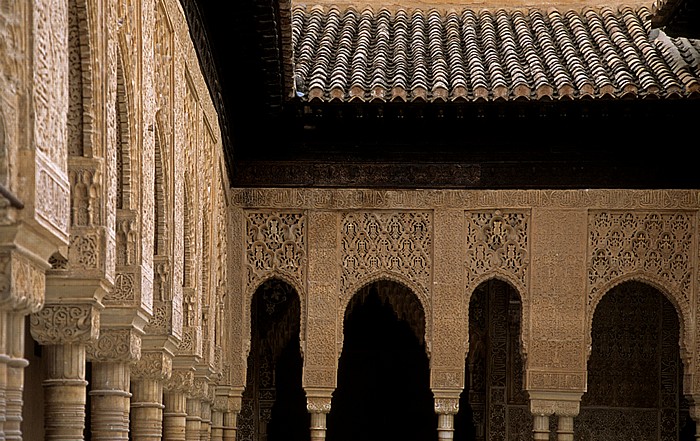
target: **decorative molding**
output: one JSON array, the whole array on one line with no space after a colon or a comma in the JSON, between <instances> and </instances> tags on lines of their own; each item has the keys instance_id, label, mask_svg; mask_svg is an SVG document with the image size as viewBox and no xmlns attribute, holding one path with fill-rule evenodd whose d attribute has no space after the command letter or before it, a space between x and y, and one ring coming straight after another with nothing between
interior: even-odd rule
<instances>
[{"instance_id":1,"label":"decorative molding","mask_svg":"<svg viewBox=\"0 0 700 441\"><path fill-rule=\"evenodd\" d=\"M87 356L89 360L97 362L131 362L138 361L141 356L141 336L132 330L124 329L101 329L98 340L87 347Z\"/></svg>"}]
</instances>

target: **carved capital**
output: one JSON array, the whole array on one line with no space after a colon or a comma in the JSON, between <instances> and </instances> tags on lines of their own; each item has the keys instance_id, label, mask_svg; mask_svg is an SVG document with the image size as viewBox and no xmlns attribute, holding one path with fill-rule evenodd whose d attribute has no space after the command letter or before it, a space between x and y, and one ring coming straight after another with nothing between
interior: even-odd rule
<instances>
[{"instance_id":1,"label":"carved capital","mask_svg":"<svg viewBox=\"0 0 700 441\"><path fill-rule=\"evenodd\" d=\"M132 330L126 329L102 329L97 341L87 347L88 358L92 361L103 362L117 362L122 361L127 362L131 362L139 360L141 356L141 337Z\"/></svg>"},{"instance_id":2,"label":"carved capital","mask_svg":"<svg viewBox=\"0 0 700 441\"><path fill-rule=\"evenodd\" d=\"M459 410L459 397L450 397L448 398L444 397L440 398L436 397L434 400L434 404L435 412L438 414L456 415Z\"/></svg>"},{"instance_id":3,"label":"carved capital","mask_svg":"<svg viewBox=\"0 0 700 441\"><path fill-rule=\"evenodd\" d=\"M194 371L187 369L176 369L178 368L172 370L170 378L164 383L164 388L169 391L183 393L188 393L194 388Z\"/></svg>"},{"instance_id":4,"label":"carved capital","mask_svg":"<svg viewBox=\"0 0 700 441\"><path fill-rule=\"evenodd\" d=\"M131 368L131 375L135 378L145 378L159 380L166 380L171 377L172 369L172 357L164 351L149 351L147 352L142 352L141 357Z\"/></svg>"},{"instance_id":5,"label":"carved capital","mask_svg":"<svg viewBox=\"0 0 700 441\"><path fill-rule=\"evenodd\" d=\"M48 304L40 311L30 316L30 327L32 337L42 345L56 345L70 343L90 343L99 337L100 311L93 305L87 304L79 305Z\"/></svg>"},{"instance_id":6,"label":"carved capital","mask_svg":"<svg viewBox=\"0 0 700 441\"><path fill-rule=\"evenodd\" d=\"M332 389L325 390L312 390L306 389L307 401L307 408L308 412L313 413L321 413L325 414L329 413L331 409Z\"/></svg>"}]
</instances>

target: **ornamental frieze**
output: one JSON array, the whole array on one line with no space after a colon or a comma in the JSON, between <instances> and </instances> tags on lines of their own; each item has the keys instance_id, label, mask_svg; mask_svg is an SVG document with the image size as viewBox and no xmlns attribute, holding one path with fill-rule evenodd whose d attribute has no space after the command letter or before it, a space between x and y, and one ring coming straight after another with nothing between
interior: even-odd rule
<instances>
[{"instance_id":1,"label":"ornamental frieze","mask_svg":"<svg viewBox=\"0 0 700 441\"><path fill-rule=\"evenodd\" d=\"M419 190L345 189L302 188L275 189L269 188L245 189L232 189L231 200L233 205L244 208L291 209L429 209L444 208L489 209L519 208L524 209L543 207L553 208L630 209L700 209L700 190L624 190L620 189L568 190Z\"/></svg>"}]
</instances>

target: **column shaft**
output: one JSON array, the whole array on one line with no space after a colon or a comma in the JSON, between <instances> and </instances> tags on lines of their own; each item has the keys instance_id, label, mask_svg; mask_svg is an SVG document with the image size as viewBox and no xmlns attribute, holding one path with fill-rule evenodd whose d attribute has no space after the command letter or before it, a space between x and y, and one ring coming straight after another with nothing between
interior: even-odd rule
<instances>
[{"instance_id":1,"label":"column shaft","mask_svg":"<svg viewBox=\"0 0 700 441\"><path fill-rule=\"evenodd\" d=\"M453 440L454 436L454 414L449 413L445 414L438 414L438 441L449 440Z\"/></svg>"},{"instance_id":2,"label":"column shaft","mask_svg":"<svg viewBox=\"0 0 700 441\"><path fill-rule=\"evenodd\" d=\"M163 426L163 439L169 441L186 441L186 419L187 415L185 394L181 392L165 392L164 397Z\"/></svg>"},{"instance_id":3,"label":"column shaft","mask_svg":"<svg viewBox=\"0 0 700 441\"><path fill-rule=\"evenodd\" d=\"M92 370L92 388L90 393L91 401L91 432L93 441L110 440L110 441L121 440L127 441L129 437L130 387L130 366L125 362L94 362Z\"/></svg>"},{"instance_id":4,"label":"column shaft","mask_svg":"<svg viewBox=\"0 0 700 441\"><path fill-rule=\"evenodd\" d=\"M223 431L224 427L223 422L224 415L223 411L219 410L211 410L211 441L223 441Z\"/></svg>"},{"instance_id":5,"label":"column shaft","mask_svg":"<svg viewBox=\"0 0 700 441\"><path fill-rule=\"evenodd\" d=\"M310 429L311 427L311 441L324 441L326 437L326 412L314 412L310 414L311 422Z\"/></svg>"},{"instance_id":6,"label":"column shaft","mask_svg":"<svg viewBox=\"0 0 700 441\"><path fill-rule=\"evenodd\" d=\"M187 414L186 419L186 441L200 441L201 429L201 400L194 398L187 398L186 403Z\"/></svg>"},{"instance_id":7,"label":"column shaft","mask_svg":"<svg viewBox=\"0 0 700 441\"><path fill-rule=\"evenodd\" d=\"M533 440L536 441L548 441L550 432L549 427L549 415L534 415Z\"/></svg>"},{"instance_id":8,"label":"column shaft","mask_svg":"<svg viewBox=\"0 0 700 441\"><path fill-rule=\"evenodd\" d=\"M43 346L43 352L45 356L45 378L43 382L44 396L44 417L45 437L46 441L61 440L82 440L85 426L86 387L85 374L85 345L81 343L68 344Z\"/></svg>"},{"instance_id":9,"label":"column shaft","mask_svg":"<svg viewBox=\"0 0 700 441\"><path fill-rule=\"evenodd\" d=\"M18 313L10 313L7 317L7 321L8 327L6 331L8 340L7 344L9 359L6 371L6 404L4 430L5 440L20 441L23 439L21 430L23 401L24 375L24 369L28 365L28 361L24 357L25 315Z\"/></svg>"},{"instance_id":10,"label":"column shaft","mask_svg":"<svg viewBox=\"0 0 700 441\"><path fill-rule=\"evenodd\" d=\"M236 441L237 421L237 412L233 411L224 413L223 422L223 441Z\"/></svg>"},{"instance_id":11,"label":"column shaft","mask_svg":"<svg viewBox=\"0 0 700 441\"><path fill-rule=\"evenodd\" d=\"M211 407L210 403L206 401L201 401L201 420L200 441L210 441L211 435Z\"/></svg>"},{"instance_id":12,"label":"column shaft","mask_svg":"<svg viewBox=\"0 0 700 441\"><path fill-rule=\"evenodd\" d=\"M558 420L557 437L557 441L574 441L574 430L573 417L571 416L559 415Z\"/></svg>"},{"instance_id":13,"label":"column shaft","mask_svg":"<svg viewBox=\"0 0 700 441\"><path fill-rule=\"evenodd\" d=\"M163 388L162 384L159 380L147 378L140 378L132 380L131 384L132 397L131 400L131 436L133 441L161 441L163 428Z\"/></svg>"}]
</instances>

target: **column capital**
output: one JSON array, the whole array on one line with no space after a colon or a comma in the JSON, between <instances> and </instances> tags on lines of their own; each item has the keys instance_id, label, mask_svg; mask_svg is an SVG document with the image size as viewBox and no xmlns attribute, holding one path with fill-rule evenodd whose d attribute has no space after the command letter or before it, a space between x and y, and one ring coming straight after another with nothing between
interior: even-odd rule
<instances>
[{"instance_id":1,"label":"column capital","mask_svg":"<svg viewBox=\"0 0 700 441\"><path fill-rule=\"evenodd\" d=\"M335 390L331 388L305 388L307 399L307 410L311 413L322 413L326 414L330 412L331 408L332 393Z\"/></svg>"},{"instance_id":2,"label":"column capital","mask_svg":"<svg viewBox=\"0 0 700 441\"><path fill-rule=\"evenodd\" d=\"M102 329L97 340L87 347L88 358L92 361L101 362L134 362L139 360L141 356L141 335L134 330L128 329Z\"/></svg>"},{"instance_id":3,"label":"column capital","mask_svg":"<svg viewBox=\"0 0 700 441\"><path fill-rule=\"evenodd\" d=\"M437 395L434 399L434 408L436 413L442 415L444 414L449 415L456 415L459 410L459 397L437 397Z\"/></svg>"},{"instance_id":4,"label":"column capital","mask_svg":"<svg viewBox=\"0 0 700 441\"><path fill-rule=\"evenodd\" d=\"M131 374L133 378L140 378L158 380L166 380L171 377L172 369L172 356L164 351L142 351L140 359L134 363L131 369Z\"/></svg>"},{"instance_id":5,"label":"column capital","mask_svg":"<svg viewBox=\"0 0 700 441\"><path fill-rule=\"evenodd\" d=\"M195 373L193 369L189 369L173 368L169 379L165 382L164 387L168 392L187 393L193 389L194 385L194 375Z\"/></svg>"},{"instance_id":6,"label":"column capital","mask_svg":"<svg viewBox=\"0 0 700 441\"><path fill-rule=\"evenodd\" d=\"M39 311L30 315L30 329L32 337L41 345L55 345L80 343L87 344L97 340L99 335L100 317L100 309L94 304L84 303L86 304L47 304Z\"/></svg>"}]
</instances>

